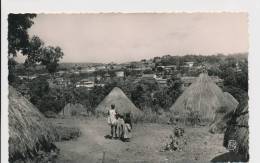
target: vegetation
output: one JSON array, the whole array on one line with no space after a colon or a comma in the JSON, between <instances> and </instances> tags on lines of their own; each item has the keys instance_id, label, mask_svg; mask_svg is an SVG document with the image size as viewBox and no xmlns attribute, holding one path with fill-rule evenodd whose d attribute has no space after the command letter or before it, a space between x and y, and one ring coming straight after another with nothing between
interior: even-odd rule
<instances>
[{"instance_id":1,"label":"vegetation","mask_svg":"<svg viewBox=\"0 0 260 163\"><path fill-rule=\"evenodd\" d=\"M68 78L72 81L72 85L64 88L50 88L47 80L51 77L40 77L28 82L29 93L31 102L38 107L41 112L52 111L56 113L60 112L66 104L71 103L73 104L78 103L83 105L90 112L94 113L97 106L115 86L121 88L128 98L140 109L144 111L158 113L161 111L168 112L170 107L174 104L177 99L182 93L182 81L177 77L177 73L171 76L167 81L167 87L161 88L158 86L157 82L140 80L139 82L133 82L131 79L131 72L127 78L120 80L112 78L104 83L105 87L96 86L91 90L84 88L76 88L73 86L75 83L83 78L99 74L101 75L107 72L102 71L98 71L93 74L87 74L79 75L75 74L64 76L64 78ZM247 95L248 87L247 83L248 78L247 63L247 59L238 59L232 56L223 58L221 55L221 59L214 59L221 63L212 63L212 67L207 68L210 75L217 75L224 79L223 91L228 92L239 101L243 100L243 95ZM241 65L239 71L236 65L237 63ZM10 60L10 64L15 64L15 63ZM17 84L20 80L15 80ZM207 58L204 55L203 58Z\"/></svg>"},{"instance_id":2,"label":"vegetation","mask_svg":"<svg viewBox=\"0 0 260 163\"><path fill-rule=\"evenodd\" d=\"M29 84L30 92L29 90L30 97L30 101L43 113L50 111L57 113L65 106L65 100L64 94L67 92L64 92L60 89L50 89L49 85L46 79L47 78L40 77L35 79L30 83Z\"/></svg>"},{"instance_id":3,"label":"vegetation","mask_svg":"<svg viewBox=\"0 0 260 163\"><path fill-rule=\"evenodd\" d=\"M44 65L49 73L54 73L57 69L59 60L63 57L63 53L60 47L45 46L43 41L39 37L35 36L29 37L28 30L34 23L32 19L36 17L36 14L8 14L8 50L9 62L8 67L9 65L9 83L12 84L15 82L16 78L15 72L14 70L16 65L15 61L15 57L20 53L27 57L24 64L25 68L29 73L31 67L33 68L38 64Z\"/></svg>"},{"instance_id":4,"label":"vegetation","mask_svg":"<svg viewBox=\"0 0 260 163\"><path fill-rule=\"evenodd\" d=\"M34 24L33 19L38 15L32 14L9 14L8 19L8 39L9 43L8 47L9 59L8 63L9 73L8 77L10 84L16 87L27 87L28 89L24 94L28 95L31 102L38 107L41 112L51 111L57 113L63 109L66 104L70 103L74 104L79 103L86 107L88 111L94 113L95 109L98 105L115 86L121 88L128 98L141 110L160 114L160 111L168 112L170 107L182 93L182 83L177 74L189 76L197 76L202 72L201 67L208 69L208 74L218 76L225 81L222 90L228 92L240 102L248 91L248 67L247 54L242 54L225 56L221 54L209 56L196 55L176 56L167 55L162 57L156 57L151 60L144 59L140 61L146 65L151 61L156 66L148 70L133 70L137 66L133 63L123 69L126 76L121 81L114 77L116 70L112 69L108 71L102 70L96 71L91 74L82 74L80 75L74 74L62 76L72 81L72 85L65 88L50 88L48 80L55 76L60 60L64 55L60 47L46 46L42 40L37 36L30 37L27 30ZM104 76L107 72L110 76L111 80L104 81L105 87L96 86L91 91L86 88L74 88L75 83L83 78L94 76ZM166 87L161 88L156 81L150 81L142 80L135 82L130 79L135 79L143 73L145 74L154 73L161 74L162 77L168 79ZM33 74L37 73L35 69L38 65L42 65L49 76L45 77L39 77L30 81L22 81L17 78L17 73L25 75ZM19 65L14 59L19 53L27 57L21 69L15 68ZM184 66L186 62L194 62L194 66L200 67L197 69L190 69ZM175 65L176 69L170 72L165 71L161 66L168 66ZM74 68L78 71L82 70L81 65Z\"/></svg>"}]
</instances>

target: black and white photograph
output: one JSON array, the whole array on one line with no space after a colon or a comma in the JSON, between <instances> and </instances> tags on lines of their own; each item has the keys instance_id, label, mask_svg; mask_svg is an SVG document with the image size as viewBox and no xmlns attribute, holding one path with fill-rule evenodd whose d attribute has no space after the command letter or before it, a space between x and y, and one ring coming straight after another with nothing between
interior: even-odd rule
<instances>
[{"instance_id":1,"label":"black and white photograph","mask_svg":"<svg viewBox=\"0 0 260 163\"><path fill-rule=\"evenodd\" d=\"M250 158L249 145L249 115L248 92L249 20L247 12L183 12L161 13L112 13L62 13L58 14L50 13L8 13L8 21L8 109L8 129L9 139L8 154L10 163L180 163L225 162L248 162Z\"/></svg>"}]
</instances>

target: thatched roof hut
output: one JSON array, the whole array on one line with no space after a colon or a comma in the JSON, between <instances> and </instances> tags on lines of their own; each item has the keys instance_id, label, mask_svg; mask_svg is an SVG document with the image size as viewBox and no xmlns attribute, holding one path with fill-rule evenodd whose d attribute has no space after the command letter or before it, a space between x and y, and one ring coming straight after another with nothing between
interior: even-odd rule
<instances>
[{"instance_id":1,"label":"thatched roof hut","mask_svg":"<svg viewBox=\"0 0 260 163\"><path fill-rule=\"evenodd\" d=\"M239 106L232 115L231 117L232 117L230 121L228 121L228 124L227 129L224 135L224 140L223 144L226 148L230 148L228 146L230 140L235 140L237 144L237 148L236 152L243 156L244 160L240 160L243 161L248 161L249 157L249 128L248 119L249 121L248 105L246 101L244 104L240 104Z\"/></svg>"},{"instance_id":2,"label":"thatched roof hut","mask_svg":"<svg viewBox=\"0 0 260 163\"><path fill-rule=\"evenodd\" d=\"M202 73L183 93L176 101L170 109L174 116L182 118L185 122L190 119L196 119L200 122L207 122L212 123L216 118L216 117L219 118L227 113L232 111L235 109L238 102L229 94L222 91L212 80L206 73ZM219 114L222 113L217 116L217 110Z\"/></svg>"},{"instance_id":3,"label":"thatched roof hut","mask_svg":"<svg viewBox=\"0 0 260 163\"><path fill-rule=\"evenodd\" d=\"M83 106L84 105L78 103L74 104L73 104L70 103L66 104L64 108L63 108L59 114L65 116L69 116L67 117L78 115L86 115L87 113L87 108Z\"/></svg>"},{"instance_id":4,"label":"thatched roof hut","mask_svg":"<svg viewBox=\"0 0 260 163\"><path fill-rule=\"evenodd\" d=\"M32 157L36 156L39 150L45 151L49 151L55 147L52 143L55 137L54 136L53 131L51 127L47 122L45 117L38 111L38 109L19 93L12 87L10 85L9 90L9 158L10 162L14 162L16 160L25 160Z\"/></svg>"},{"instance_id":5,"label":"thatched roof hut","mask_svg":"<svg viewBox=\"0 0 260 163\"><path fill-rule=\"evenodd\" d=\"M116 111L121 114L127 113L131 113L134 117L135 116L142 114L142 113L132 102L124 93L120 88L116 87L115 87L96 108L96 112L99 113L107 114L109 109L113 103L115 106Z\"/></svg>"},{"instance_id":6,"label":"thatched roof hut","mask_svg":"<svg viewBox=\"0 0 260 163\"><path fill-rule=\"evenodd\" d=\"M213 133L222 133L226 130L227 126L227 122L230 120L231 116L232 115L235 109L232 109L232 110L228 107L232 106L230 107L234 106L236 109L239 104L237 100L230 94L228 92L224 92L225 97L229 100L230 104L230 106L223 106L220 108L216 110L216 114L212 124L211 124L210 128L210 132Z\"/></svg>"}]
</instances>

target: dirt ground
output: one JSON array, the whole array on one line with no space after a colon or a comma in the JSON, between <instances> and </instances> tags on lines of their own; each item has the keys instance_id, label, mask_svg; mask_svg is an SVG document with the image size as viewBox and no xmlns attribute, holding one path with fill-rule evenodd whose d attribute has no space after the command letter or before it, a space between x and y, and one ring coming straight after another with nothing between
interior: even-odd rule
<instances>
[{"instance_id":1,"label":"dirt ground","mask_svg":"<svg viewBox=\"0 0 260 163\"><path fill-rule=\"evenodd\" d=\"M163 162L167 163L172 162L209 162L218 156L227 153L227 150L222 146L223 138L223 134L211 134L206 127L198 127L194 128L188 127L185 128L185 134L187 137L187 144L182 151L164 152L160 151L164 143L165 144L167 139L175 127L170 125L144 123L146 124L136 124L133 129L133 136L130 142L124 142L117 140L106 139L105 136L110 134L110 129L106 122L106 119L79 120L77 119L59 119L55 122L61 125L65 125L77 127L81 130L81 136L74 140L55 143L60 150L60 153L55 163L84 163L88 162L92 163L105 162L118 162L126 163L139 162L137 163L146 162Z\"/></svg>"}]
</instances>

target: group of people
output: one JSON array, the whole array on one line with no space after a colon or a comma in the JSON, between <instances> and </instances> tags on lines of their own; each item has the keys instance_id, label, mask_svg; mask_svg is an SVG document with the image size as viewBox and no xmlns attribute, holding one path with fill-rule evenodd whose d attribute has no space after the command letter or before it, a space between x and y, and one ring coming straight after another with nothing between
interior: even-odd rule
<instances>
[{"instance_id":1,"label":"group of people","mask_svg":"<svg viewBox=\"0 0 260 163\"><path fill-rule=\"evenodd\" d=\"M111 138L114 139L120 139L123 141L129 141L131 137L132 124L131 119L131 113L125 113L124 115L120 114L116 111L115 106L116 105L112 104L111 107L108 112L108 123L111 127Z\"/></svg>"}]
</instances>

